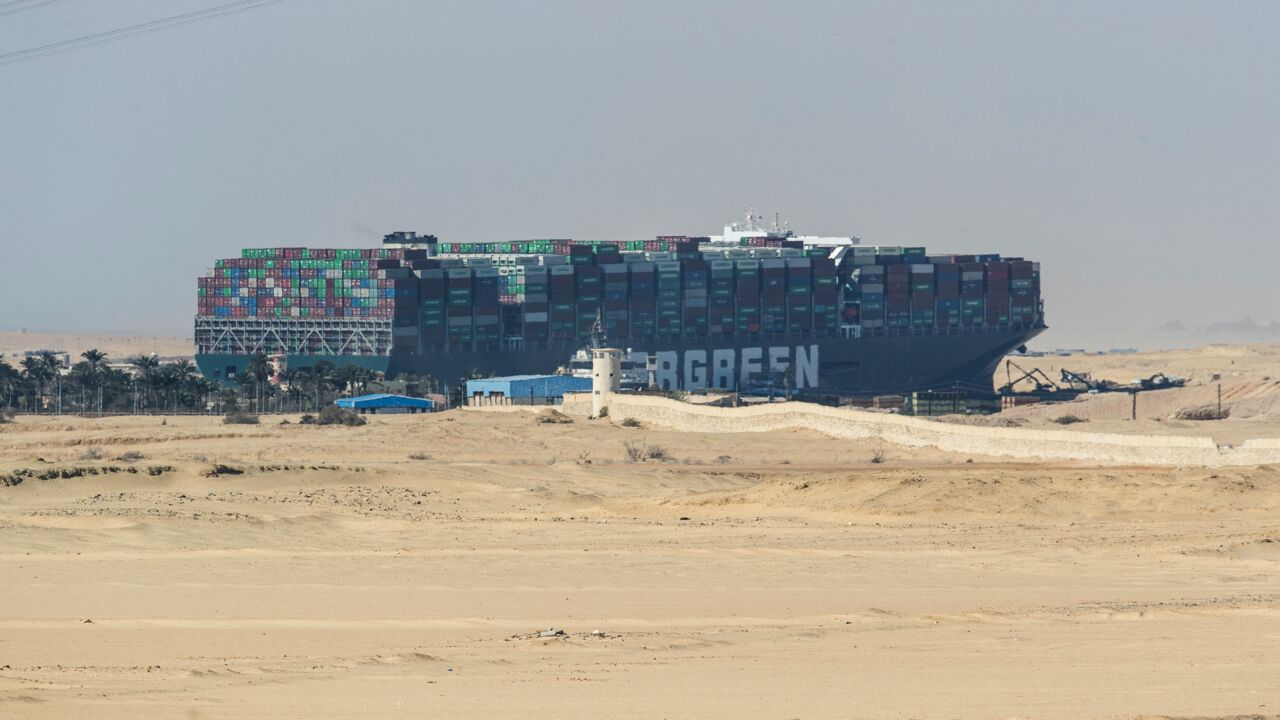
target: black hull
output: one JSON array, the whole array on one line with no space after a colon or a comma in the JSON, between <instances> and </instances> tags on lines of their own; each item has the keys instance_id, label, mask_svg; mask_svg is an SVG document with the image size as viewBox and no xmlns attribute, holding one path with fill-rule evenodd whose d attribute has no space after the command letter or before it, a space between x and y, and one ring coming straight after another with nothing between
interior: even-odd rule
<instances>
[{"instance_id":1,"label":"black hull","mask_svg":"<svg viewBox=\"0 0 1280 720\"><path fill-rule=\"evenodd\" d=\"M644 345L622 345L622 349L656 354L675 353L673 372L679 386L685 389L701 386L716 386L714 368L709 368L717 352L734 351L731 382L722 373L720 387L735 389L733 382L745 382L742 367L745 355L758 357L761 371L769 368L769 348L786 349L787 354L777 361L789 371L811 357L812 348L816 348L816 384L810 381L813 377L797 368L796 388L854 394L895 393L960 386L991 391L993 372L1003 356L1042 332L1043 328L996 329L976 333L879 335L859 338L780 337L771 339L729 338L706 340L688 338L646 341ZM578 346L569 344L544 348L485 352L463 352L391 356L389 377L405 373L431 376L450 385L469 375L490 376L551 373L566 365Z\"/></svg>"},{"instance_id":2,"label":"black hull","mask_svg":"<svg viewBox=\"0 0 1280 720\"><path fill-rule=\"evenodd\" d=\"M977 328L922 334L887 334L856 338L781 336L775 338L653 339L641 344L623 344L621 349L655 354L665 366L659 382L685 389L708 387L735 389L749 385L756 371L779 370L793 378L793 389L852 394L885 394L954 387L991 391L994 370L1002 357L1045 330L1041 327ZM322 358L338 366L355 363L384 372L392 379L402 374L429 376L452 386L467 377L552 373L566 366L579 345L568 343L537 348L502 351L460 351L425 354L396 354L389 357L291 356L287 360L290 367L307 367ZM208 377L212 368L223 370L234 364L240 373L249 356L235 355L197 355L197 363Z\"/></svg>"}]
</instances>

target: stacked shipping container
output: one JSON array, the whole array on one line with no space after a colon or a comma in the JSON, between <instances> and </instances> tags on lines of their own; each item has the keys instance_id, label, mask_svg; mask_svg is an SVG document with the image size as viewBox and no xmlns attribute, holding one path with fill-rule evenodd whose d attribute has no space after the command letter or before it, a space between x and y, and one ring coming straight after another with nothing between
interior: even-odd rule
<instances>
[{"instance_id":1,"label":"stacked shipping container","mask_svg":"<svg viewBox=\"0 0 1280 720\"><path fill-rule=\"evenodd\" d=\"M848 247L841 253L823 247L797 248L792 240L728 247L706 245L705 239L670 236L651 241L579 243L555 240L475 244L438 244L436 257L417 249L333 250L283 248L243 250L242 257L218 261L210 274L199 279L198 313L203 317L276 320L378 318L393 325L397 350L427 352L452 348L496 349L513 346L507 341L578 343L588 338L598 318L608 338L697 338L710 336L835 335L850 327L864 333L1000 325L1032 325L1039 322L1039 264L991 255L927 256L923 247Z\"/></svg>"}]
</instances>

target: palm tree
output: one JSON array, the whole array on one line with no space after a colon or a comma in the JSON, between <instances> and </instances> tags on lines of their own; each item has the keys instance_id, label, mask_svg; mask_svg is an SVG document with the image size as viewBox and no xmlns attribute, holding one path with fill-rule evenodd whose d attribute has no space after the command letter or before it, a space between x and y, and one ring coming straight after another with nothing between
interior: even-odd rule
<instances>
[{"instance_id":1,"label":"palm tree","mask_svg":"<svg viewBox=\"0 0 1280 720\"><path fill-rule=\"evenodd\" d=\"M107 367L107 354L96 349L89 349L80 354L82 359L89 364L90 368L95 372L99 372Z\"/></svg>"},{"instance_id":2,"label":"palm tree","mask_svg":"<svg viewBox=\"0 0 1280 720\"><path fill-rule=\"evenodd\" d=\"M47 385L53 376L53 372L40 356L27 356L20 362L25 377L37 394L34 404L37 412L43 408Z\"/></svg>"},{"instance_id":3,"label":"palm tree","mask_svg":"<svg viewBox=\"0 0 1280 720\"><path fill-rule=\"evenodd\" d=\"M161 399L162 411L176 410L180 403L180 396L185 387L185 383L189 379L184 369L180 368L177 363L161 365L156 375L156 382L161 391ZM189 361L184 361L189 366Z\"/></svg>"},{"instance_id":4,"label":"palm tree","mask_svg":"<svg viewBox=\"0 0 1280 720\"><path fill-rule=\"evenodd\" d=\"M249 382L253 384L257 399L258 411L261 412L262 396L262 385L268 381L271 373L271 367L269 359L265 353L258 351L252 357L246 365L245 374Z\"/></svg>"},{"instance_id":5,"label":"palm tree","mask_svg":"<svg viewBox=\"0 0 1280 720\"><path fill-rule=\"evenodd\" d=\"M51 383L56 383L57 389L57 411L61 413L62 387L62 374L63 364L55 353L46 350L39 352L37 356L39 360L44 366L48 377Z\"/></svg>"},{"instance_id":6,"label":"palm tree","mask_svg":"<svg viewBox=\"0 0 1280 720\"><path fill-rule=\"evenodd\" d=\"M146 391L144 398L144 406L150 407L150 399L154 394L157 372L160 364L155 355L145 356L140 355L131 359L130 364L135 370L135 375L139 377Z\"/></svg>"},{"instance_id":7,"label":"palm tree","mask_svg":"<svg viewBox=\"0 0 1280 720\"><path fill-rule=\"evenodd\" d=\"M94 390L97 397L97 404L98 414L102 413L102 378L104 371L108 368L107 359L107 354L95 348L80 353L87 371L82 371L82 384L86 384ZM84 403L82 398L82 407Z\"/></svg>"},{"instance_id":8,"label":"palm tree","mask_svg":"<svg viewBox=\"0 0 1280 720\"><path fill-rule=\"evenodd\" d=\"M318 412L321 405L321 395L327 395L338 383L335 364L325 360L321 360L312 367L307 378L315 404L315 408Z\"/></svg>"},{"instance_id":9,"label":"palm tree","mask_svg":"<svg viewBox=\"0 0 1280 720\"><path fill-rule=\"evenodd\" d=\"M184 359L171 364L170 370L177 385L177 401L185 410L194 410L206 393L206 388L203 383L204 379L199 370L192 361Z\"/></svg>"},{"instance_id":10,"label":"palm tree","mask_svg":"<svg viewBox=\"0 0 1280 720\"><path fill-rule=\"evenodd\" d=\"M300 399L304 389L303 385L304 379L304 375L301 370L294 368L286 368L281 375L281 379L287 393L287 396L293 400L298 410L301 411Z\"/></svg>"},{"instance_id":11,"label":"palm tree","mask_svg":"<svg viewBox=\"0 0 1280 720\"><path fill-rule=\"evenodd\" d=\"M15 396L21 384L21 374L14 368L2 359L0 359L0 400L3 400L3 405L9 407L13 406Z\"/></svg>"},{"instance_id":12,"label":"palm tree","mask_svg":"<svg viewBox=\"0 0 1280 720\"><path fill-rule=\"evenodd\" d=\"M192 408L205 413L209 408L209 400L210 396L215 394L221 386L217 383L206 378L201 375L198 375L190 381L189 385L191 394Z\"/></svg>"}]
</instances>

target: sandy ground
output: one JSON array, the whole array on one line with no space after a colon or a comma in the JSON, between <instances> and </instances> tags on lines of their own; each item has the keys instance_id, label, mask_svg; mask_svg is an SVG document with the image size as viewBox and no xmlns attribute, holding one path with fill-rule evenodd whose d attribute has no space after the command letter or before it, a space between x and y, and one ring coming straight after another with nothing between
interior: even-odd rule
<instances>
[{"instance_id":1,"label":"sandy ground","mask_svg":"<svg viewBox=\"0 0 1280 720\"><path fill-rule=\"evenodd\" d=\"M1219 381L1226 383L1254 382L1266 379L1280 379L1280 345L1272 344L1240 345L1210 344L1194 348L1123 354L1081 354L1068 356L1014 357L1014 361L1028 370L1038 367L1046 371L1053 380L1057 381L1062 367L1077 372L1090 372L1097 378L1126 383L1162 372L1187 379L1191 386ZM997 386L1007 381L1003 364L995 376Z\"/></svg>"},{"instance_id":2,"label":"sandy ground","mask_svg":"<svg viewBox=\"0 0 1280 720\"><path fill-rule=\"evenodd\" d=\"M271 425L227 426L212 418L28 419L0 428L0 477L18 485L0 486L0 718L552 717L559 718L1087 718L1280 716L1280 472L1275 468L1217 471L1022 464L886 448L887 462L871 463L877 447L800 432L736 436L619 428L600 420L541 426L529 416L456 411L432 416L378 418L361 429ZM625 442L661 447L675 461L627 463ZM37 474L76 469L95 468L97 475L39 480ZM244 473L208 476L219 462ZM536 638L548 626L566 631L565 637Z\"/></svg>"},{"instance_id":3,"label":"sandy ground","mask_svg":"<svg viewBox=\"0 0 1280 720\"><path fill-rule=\"evenodd\" d=\"M11 365L17 365L17 359L13 356L28 351L48 350L71 353L72 362L79 361L79 354L89 349L98 349L107 353L111 362L122 362L133 356L149 354L153 352L166 359L191 358L195 350L192 338L110 335L33 333L10 331L0 331L0 356L7 357Z\"/></svg>"},{"instance_id":4,"label":"sandy ground","mask_svg":"<svg viewBox=\"0 0 1280 720\"><path fill-rule=\"evenodd\" d=\"M1143 353L1014 358L1014 362L1028 370L1038 367L1057 382L1061 368L1090 373L1096 378L1126 383L1161 372L1187 379L1186 387L1142 392L1137 395L1136 421L1131 420L1134 410L1128 392L1085 394L1072 401L1021 406L975 422L982 424L1016 424L1035 427L1064 427L1073 431L1196 435L1212 437L1219 443L1237 444L1247 439L1280 436L1280 345L1208 345L1201 348ZM1196 421L1183 419L1181 411L1197 409L1216 410L1220 393L1226 420ZM1068 415L1088 422L1062 426L1054 421ZM1006 383L1003 363L995 376L997 386ZM1018 389L1029 390L1031 386L1022 382Z\"/></svg>"}]
</instances>

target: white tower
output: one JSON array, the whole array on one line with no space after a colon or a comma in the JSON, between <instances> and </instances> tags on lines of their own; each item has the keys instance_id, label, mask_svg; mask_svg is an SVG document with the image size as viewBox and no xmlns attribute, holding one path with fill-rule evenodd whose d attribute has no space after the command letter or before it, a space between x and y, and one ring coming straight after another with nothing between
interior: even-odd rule
<instances>
[{"instance_id":1,"label":"white tower","mask_svg":"<svg viewBox=\"0 0 1280 720\"><path fill-rule=\"evenodd\" d=\"M619 390L621 377L621 350L610 348L592 348L592 417L601 417L607 408L610 394Z\"/></svg>"}]
</instances>

